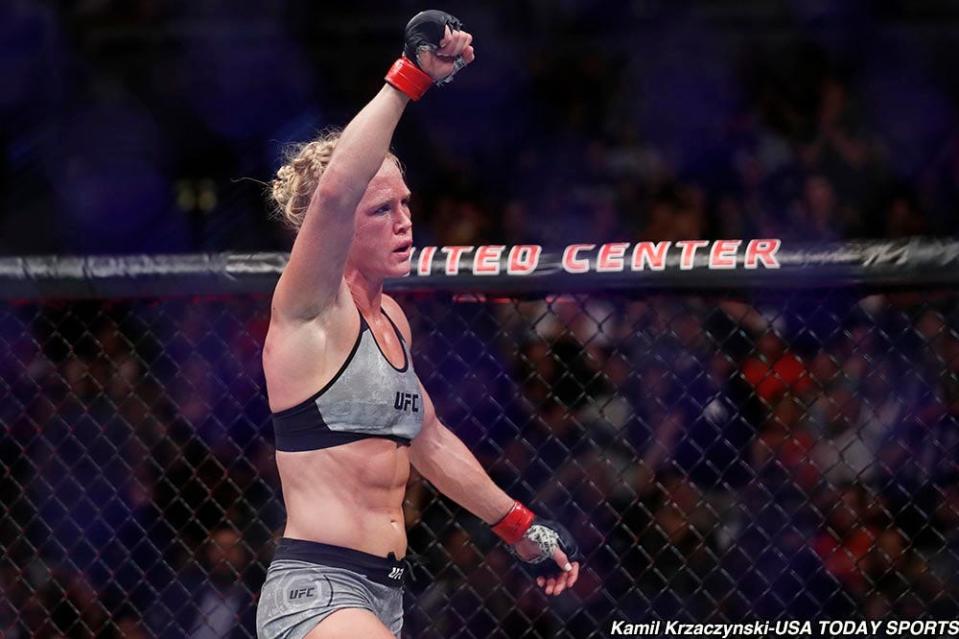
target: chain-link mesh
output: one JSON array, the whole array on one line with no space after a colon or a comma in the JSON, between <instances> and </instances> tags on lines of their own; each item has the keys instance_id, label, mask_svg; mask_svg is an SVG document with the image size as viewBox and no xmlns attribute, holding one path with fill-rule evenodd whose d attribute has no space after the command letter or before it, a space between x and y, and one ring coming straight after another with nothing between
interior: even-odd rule
<instances>
[{"instance_id":1,"label":"chain-link mesh","mask_svg":"<svg viewBox=\"0 0 959 639\"><path fill-rule=\"evenodd\" d=\"M613 620L730 621L760 619L959 617L959 476L955 449L959 440L959 307L954 291L859 296L847 291L818 291L766 300L687 296L579 297L486 304L400 298L414 326L416 367L443 420L467 443L501 487L536 510L566 523L583 547L585 568L574 590L549 600L478 521L413 476L405 503L412 562L404 635L411 637L605 637ZM25 304L0 306L0 498L0 627L5 637L252 637L256 597L284 519L259 354L268 321L268 296L180 300Z\"/></svg>"}]
</instances>

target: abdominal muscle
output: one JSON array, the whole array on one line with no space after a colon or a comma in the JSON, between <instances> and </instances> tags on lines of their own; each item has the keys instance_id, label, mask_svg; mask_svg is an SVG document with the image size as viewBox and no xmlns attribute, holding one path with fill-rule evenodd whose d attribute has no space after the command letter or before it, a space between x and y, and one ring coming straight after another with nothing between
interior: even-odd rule
<instances>
[{"instance_id":1,"label":"abdominal muscle","mask_svg":"<svg viewBox=\"0 0 959 639\"><path fill-rule=\"evenodd\" d=\"M406 533L402 507L410 472L409 449L389 439L372 437L347 444L313 451L295 452L277 451L276 456L287 513L287 522L283 537L314 541L354 549L382 557L393 551L398 559L406 554Z\"/></svg>"}]
</instances>

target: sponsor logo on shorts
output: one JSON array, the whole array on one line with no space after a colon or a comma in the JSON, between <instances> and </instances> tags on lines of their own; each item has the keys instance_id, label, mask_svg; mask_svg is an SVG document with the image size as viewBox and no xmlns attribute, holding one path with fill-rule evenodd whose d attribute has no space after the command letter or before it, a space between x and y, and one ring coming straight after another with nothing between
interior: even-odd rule
<instances>
[{"instance_id":1,"label":"sponsor logo on shorts","mask_svg":"<svg viewBox=\"0 0 959 639\"><path fill-rule=\"evenodd\" d=\"M289 591L289 598L291 601L315 597L317 594L315 586L306 586L304 587L294 588Z\"/></svg>"},{"instance_id":2,"label":"sponsor logo on shorts","mask_svg":"<svg viewBox=\"0 0 959 639\"><path fill-rule=\"evenodd\" d=\"M404 571L404 568L400 567L395 567L391 569L391 570L388 576L389 579L393 579L398 580L402 579Z\"/></svg>"}]
</instances>

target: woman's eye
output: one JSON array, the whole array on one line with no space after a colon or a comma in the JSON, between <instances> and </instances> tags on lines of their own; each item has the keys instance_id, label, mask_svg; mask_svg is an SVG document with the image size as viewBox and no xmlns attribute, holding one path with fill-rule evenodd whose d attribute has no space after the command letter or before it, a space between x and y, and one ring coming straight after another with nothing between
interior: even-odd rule
<instances>
[{"instance_id":1,"label":"woman's eye","mask_svg":"<svg viewBox=\"0 0 959 639\"><path fill-rule=\"evenodd\" d=\"M375 210L376 215L377 214L384 214L389 212L390 210L390 206L388 205L383 205Z\"/></svg>"}]
</instances>

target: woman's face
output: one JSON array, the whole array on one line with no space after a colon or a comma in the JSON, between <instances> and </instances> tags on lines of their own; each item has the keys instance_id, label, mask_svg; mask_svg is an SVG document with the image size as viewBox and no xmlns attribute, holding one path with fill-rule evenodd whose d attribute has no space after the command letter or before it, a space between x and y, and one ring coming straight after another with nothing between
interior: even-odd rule
<instances>
[{"instance_id":1,"label":"woman's face","mask_svg":"<svg viewBox=\"0 0 959 639\"><path fill-rule=\"evenodd\" d=\"M348 259L349 265L361 273L368 279L376 281L391 277L400 277L409 274L412 245L412 224L409 206L410 192L396 162L388 157L370 183L357 208L355 232Z\"/></svg>"}]
</instances>

